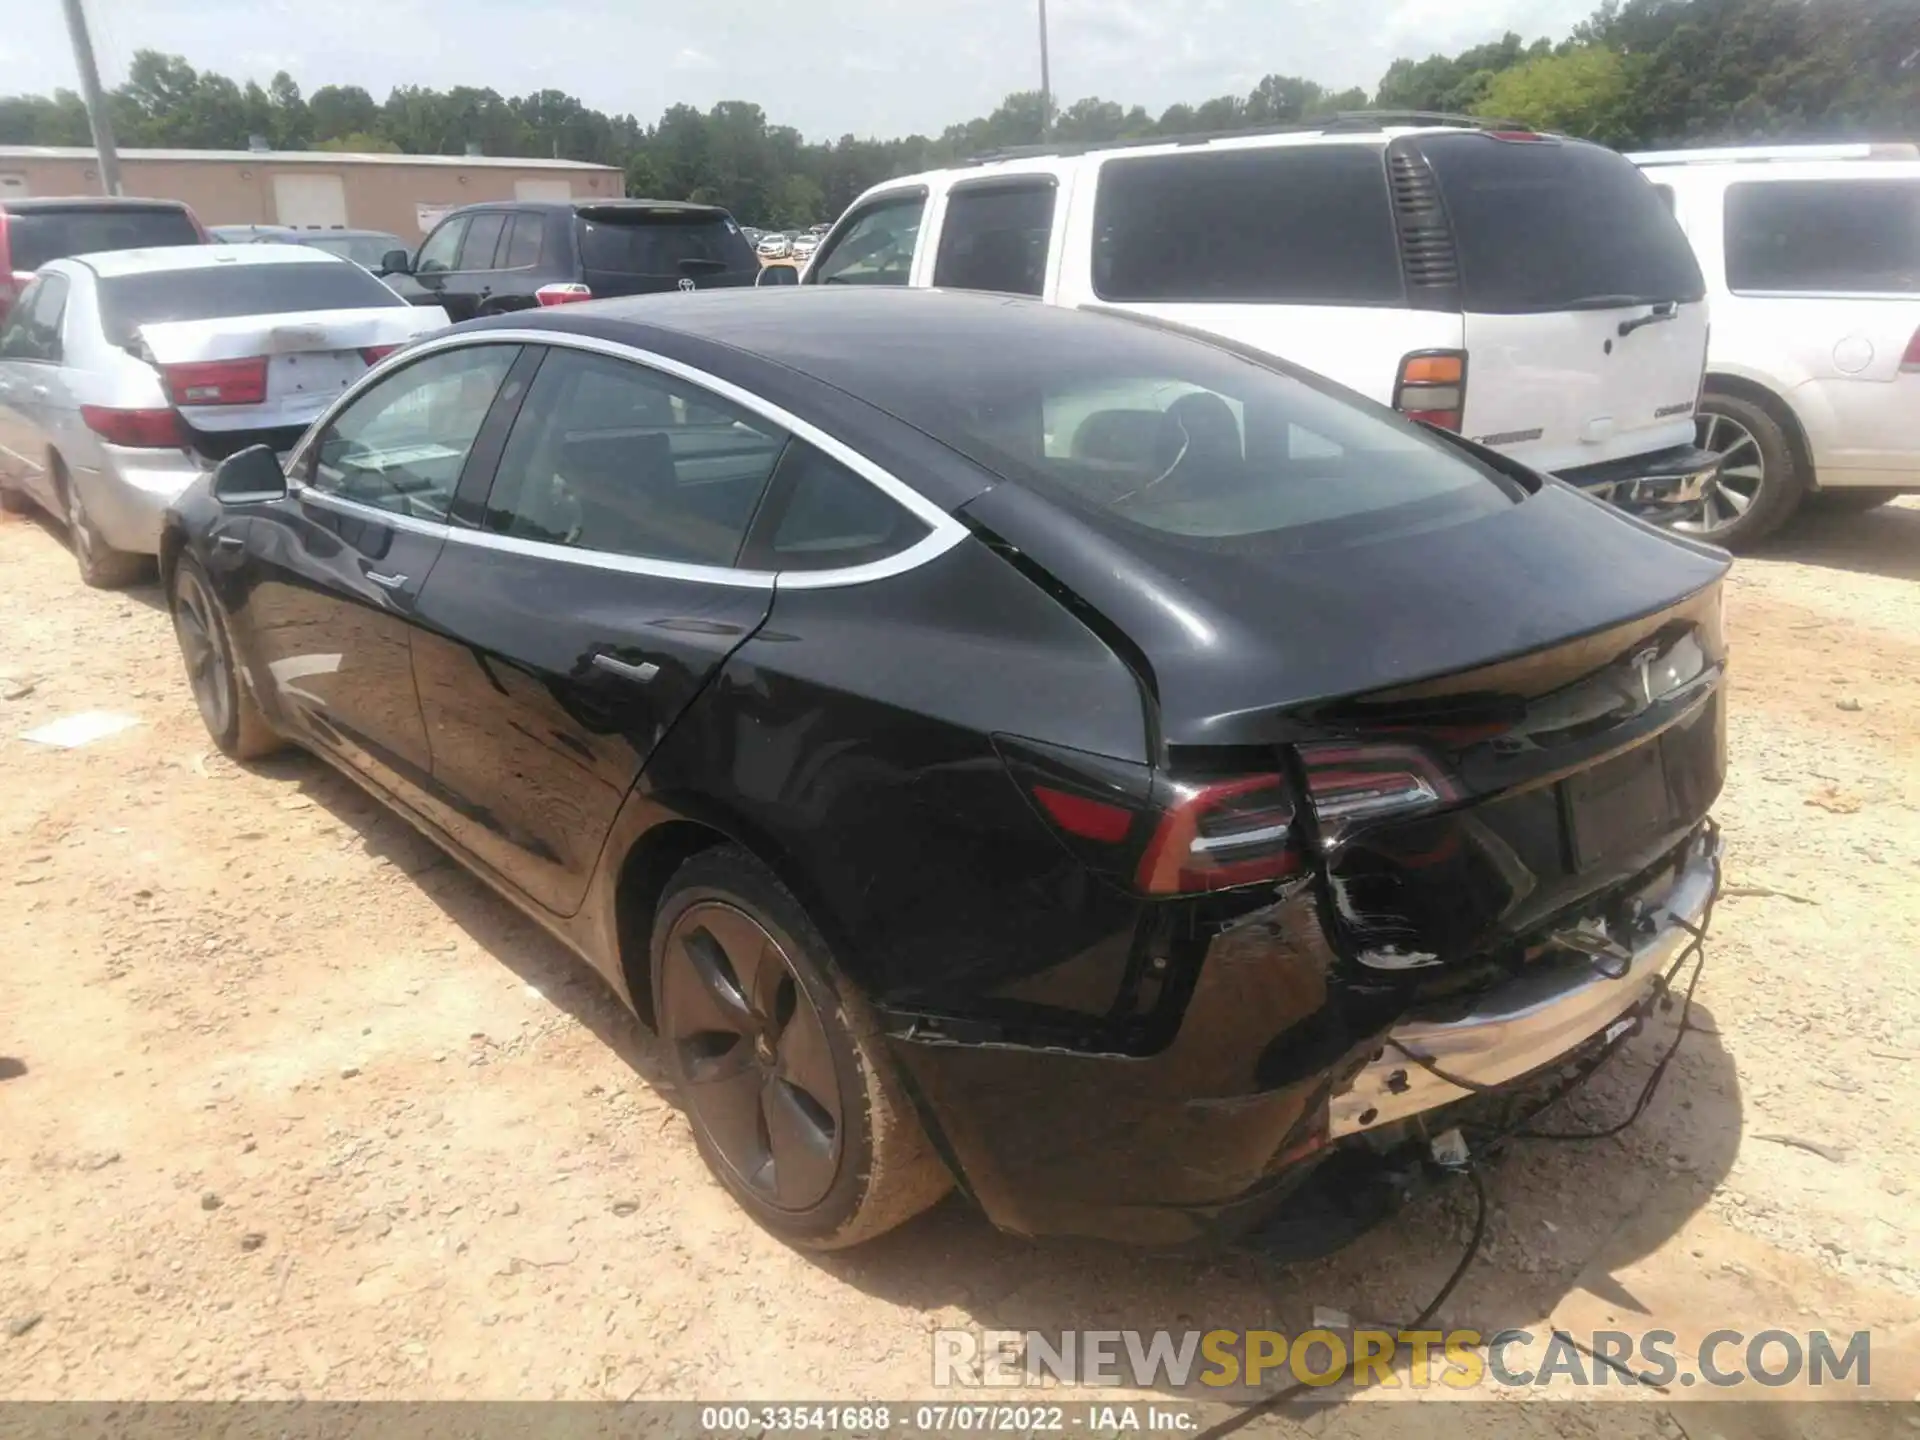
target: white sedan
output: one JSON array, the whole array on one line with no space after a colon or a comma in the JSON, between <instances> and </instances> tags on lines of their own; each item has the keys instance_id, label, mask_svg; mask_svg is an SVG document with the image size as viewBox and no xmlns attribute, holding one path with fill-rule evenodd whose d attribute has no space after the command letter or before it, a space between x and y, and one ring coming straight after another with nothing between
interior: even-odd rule
<instances>
[{"instance_id":1,"label":"white sedan","mask_svg":"<svg viewBox=\"0 0 1920 1440\"><path fill-rule=\"evenodd\" d=\"M32 501L64 521L84 580L106 588L141 578L157 549L162 514L175 497L210 464L253 443L288 446L326 405L393 349L448 322L443 310L410 305L360 266L304 245L187 246L105 252L53 261L38 270L0 330L0 506L15 511Z\"/></svg>"}]
</instances>

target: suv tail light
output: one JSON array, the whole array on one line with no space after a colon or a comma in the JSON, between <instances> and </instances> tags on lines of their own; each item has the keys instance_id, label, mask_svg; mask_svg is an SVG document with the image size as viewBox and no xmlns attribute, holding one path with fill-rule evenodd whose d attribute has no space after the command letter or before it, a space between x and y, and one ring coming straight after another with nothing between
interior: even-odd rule
<instances>
[{"instance_id":1,"label":"suv tail light","mask_svg":"<svg viewBox=\"0 0 1920 1440\"><path fill-rule=\"evenodd\" d=\"M163 383L170 399L177 406L256 405L265 401L268 364L267 356L241 359L173 364L160 367Z\"/></svg>"},{"instance_id":2,"label":"suv tail light","mask_svg":"<svg viewBox=\"0 0 1920 1440\"><path fill-rule=\"evenodd\" d=\"M1461 429L1466 379L1466 353L1458 350L1436 350L1409 353L1401 361L1394 389L1393 407L1413 419L1455 432Z\"/></svg>"},{"instance_id":3,"label":"suv tail light","mask_svg":"<svg viewBox=\"0 0 1920 1440\"><path fill-rule=\"evenodd\" d=\"M86 427L108 443L127 448L154 449L184 449L186 442L177 414L171 409L119 409L93 405L82 405L81 416Z\"/></svg>"},{"instance_id":4,"label":"suv tail light","mask_svg":"<svg viewBox=\"0 0 1920 1440\"><path fill-rule=\"evenodd\" d=\"M547 284L535 290L535 298L540 306L547 307L591 300L593 295L590 287L581 282Z\"/></svg>"},{"instance_id":5,"label":"suv tail light","mask_svg":"<svg viewBox=\"0 0 1920 1440\"><path fill-rule=\"evenodd\" d=\"M379 363L401 347L397 344L384 345L365 347L360 350L363 359L369 367Z\"/></svg>"},{"instance_id":6,"label":"suv tail light","mask_svg":"<svg viewBox=\"0 0 1920 1440\"><path fill-rule=\"evenodd\" d=\"M1155 776L1147 767L998 736L995 742L1015 781L1060 840L1082 861L1152 896L1189 895L1283 880L1306 871L1297 787L1281 770L1228 777L1175 780ZM1430 756L1411 745L1342 743L1300 746L1313 815L1323 839L1336 838L1357 824L1434 809L1458 797L1458 786Z\"/></svg>"},{"instance_id":7,"label":"suv tail light","mask_svg":"<svg viewBox=\"0 0 1920 1440\"><path fill-rule=\"evenodd\" d=\"M1905 350L1900 368L1904 372L1920 372L1920 330L1917 330Z\"/></svg>"}]
</instances>

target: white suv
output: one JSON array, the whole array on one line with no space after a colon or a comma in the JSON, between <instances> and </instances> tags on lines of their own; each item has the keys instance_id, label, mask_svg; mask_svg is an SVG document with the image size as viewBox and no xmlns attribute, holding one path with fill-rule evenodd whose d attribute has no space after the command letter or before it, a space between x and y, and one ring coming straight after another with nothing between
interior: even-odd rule
<instances>
[{"instance_id":1,"label":"white suv","mask_svg":"<svg viewBox=\"0 0 1920 1440\"><path fill-rule=\"evenodd\" d=\"M1669 520L1697 517L1716 465L1697 445L1693 419L1708 339L1703 280L1685 239L1653 188L1616 152L1564 137L1387 115L1352 115L1313 129L1123 146L1046 148L882 184L856 200L823 241L802 283L942 286L1028 294L1059 304L1133 310L1251 345L1645 513Z\"/></svg>"},{"instance_id":2,"label":"white suv","mask_svg":"<svg viewBox=\"0 0 1920 1440\"><path fill-rule=\"evenodd\" d=\"M1723 456L1723 472L1704 509L1703 533L1720 544L1745 545L1778 527L1810 496L1825 506L1864 509L1920 487L1920 146L1860 144L1655 153L1631 156L1670 201L1706 276L1714 316L1699 442Z\"/></svg>"}]
</instances>

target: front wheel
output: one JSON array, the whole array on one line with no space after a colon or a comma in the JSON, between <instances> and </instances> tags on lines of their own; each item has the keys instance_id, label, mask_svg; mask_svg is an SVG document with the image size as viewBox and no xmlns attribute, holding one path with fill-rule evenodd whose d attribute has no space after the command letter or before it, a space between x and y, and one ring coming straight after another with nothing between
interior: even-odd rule
<instances>
[{"instance_id":1,"label":"front wheel","mask_svg":"<svg viewBox=\"0 0 1920 1440\"><path fill-rule=\"evenodd\" d=\"M283 747L284 743L265 718L240 676L223 610L216 599L202 569L192 559L183 557L174 570L168 598L191 692L211 738L223 753L238 760L258 759Z\"/></svg>"},{"instance_id":2,"label":"front wheel","mask_svg":"<svg viewBox=\"0 0 1920 1440\"><path fill-rule=\"evenodd\" d=\"M750 853L728 846L696 854L671 879L656 916L652 939L654 1009L697 1144L713 1175L760 1225L792 1243L819 1250L846 1248L892 1229L939 1201L952 1183L892 1069L872 1016L835 964L826 942L791 892Z\"/></svg>"},{"instance_id":3,"label":"front wheel","mask_svg":"<svg viewBox=\"0 0 1920 1440\"><path fill-rule=\"evenodd\" d=\"M1722 465L1693 514L1673 523L1673 528L1730 549L1745 549L1773 532L1793 515L1806 492L1808 480L1782 424L1764 407L1747 399L1710 391L1703 397L1696 423L1698 446L1719 456Z\"/></svg>"}]
</instances>

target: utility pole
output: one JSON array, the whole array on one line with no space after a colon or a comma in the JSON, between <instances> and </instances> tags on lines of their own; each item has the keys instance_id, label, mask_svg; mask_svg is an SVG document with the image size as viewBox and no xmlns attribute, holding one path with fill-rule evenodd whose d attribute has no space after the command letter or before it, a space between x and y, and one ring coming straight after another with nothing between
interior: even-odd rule
<instances>
[{"instance_id":1,"label":"utility pole","mask_svg":"<svg viewBox=\"0 0 1920 1440\"><path fill-rule=\"evenodd\" d=\"M118 197L122 192L119 164L107 102L101 88L95 59L81 0L62 0L84 101L97 154L100 179L104 194Z\"/></svg>"},{"instance_id":2,"label":"utility pole","mask_svg":"<svg viewBox=\"0 0 1920 1440\"><path fill-rule=\"evenodd\" d=\"M1040 41L1041 85L1042 113L1041 118L1041 137L1043 141L1051 136L1053 103L1051 90L1046 0L1038 0ZM77 4L79 0L68 0L73 4Z\"/></svg>"}]
</instances>

